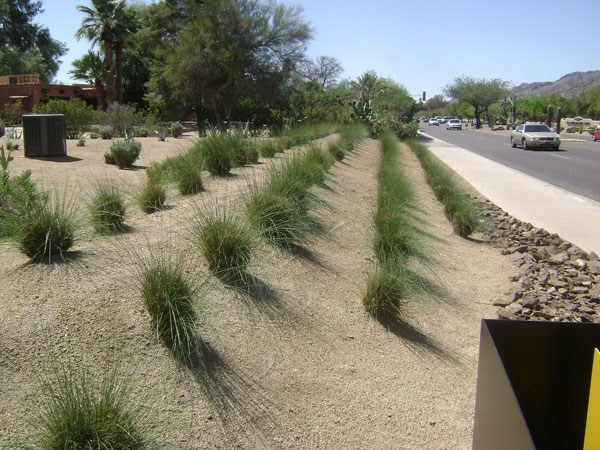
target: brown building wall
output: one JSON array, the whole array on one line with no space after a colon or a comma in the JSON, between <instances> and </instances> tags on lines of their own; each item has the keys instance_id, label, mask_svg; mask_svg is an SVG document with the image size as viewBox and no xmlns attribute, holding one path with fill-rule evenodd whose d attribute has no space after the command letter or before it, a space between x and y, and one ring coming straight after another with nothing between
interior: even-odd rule
<instances>
[{"instance_id":1,"label":"brown building wall","mask_svg":"<svg viewBox=\"0 0 600 450\"><path fill-rule=\"evenodd\" d=\"M80 98L95 106L96 104L96 91L94 87L89 85L69 85L37 84L2 84L0 79L0 110L4 111L5 104L11 104L15 103L20 99L23 103L22 112L32 112L34 107L40 104L44 98L51 99L62 99L67 100L71 98Z\"/></svg>"}]
</instances>

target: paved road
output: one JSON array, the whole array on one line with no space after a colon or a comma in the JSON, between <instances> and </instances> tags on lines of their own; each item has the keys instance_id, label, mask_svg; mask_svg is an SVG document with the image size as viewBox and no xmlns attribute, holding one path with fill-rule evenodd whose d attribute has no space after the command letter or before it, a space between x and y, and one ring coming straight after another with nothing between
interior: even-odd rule
<instances>
[{"instance_id":1,"label":"paved road","mask_svg":"<svg viewBox=\"0 0 600 450\"><path fill-rule=\"evenodd\" d=\"M484 157L542 180L569 191L600 202L600 142L592 142L590 135L584 136L586 142L562 142L560 151L542 150L535 150L525 151L520 148L511 148L508 132L500 132L496 133L469 129L461 131L448 131L443 125L438 127L422 124L420 129L425 133L478 154Z\"/></svg>"},{"instance_id":2,"label":"paved road","mask_svg":"<svg viewBox=\"0 0 600 450\"><path fill-rule=\"evenodd\" d=\"M578 195L532 176L460 147L435 138L430 138L426 143L430 150L453 169L467 180L482 194L514 217L554 233L588 251L593 251L600 255L600 234L597 229L600 222L600 202Z\"/></svg>"}]
</instances>

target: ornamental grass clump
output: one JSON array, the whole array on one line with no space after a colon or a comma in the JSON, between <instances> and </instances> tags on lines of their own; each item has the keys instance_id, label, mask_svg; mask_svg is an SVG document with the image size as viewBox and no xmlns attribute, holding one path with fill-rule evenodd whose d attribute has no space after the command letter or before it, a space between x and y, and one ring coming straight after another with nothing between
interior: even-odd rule
<instances>
[{"instance_id":1,"label":"ornamental grass clump","mask_svg":"<svg viewBox=\"0 0 600 450\"><path fill-rule=\"evenodd\" d=\"M125 218L126 208L122 193L116 184L108 181L104 181L96 184L88 206L91 222L94 229L97 233L108 234L122 232L125 226L124 222Z\"/></svg>"},{"instance_id":2,"label":"ornamental grass clump","mask_svg":"<svg viewBox=\"0 0 600 450\"><path fill-rule=\"evenodd\" d=\"M172 256L163 250L158 256L154 251L150 257L136 259L136 264L138 268L138 280L145 307L151 318L153 327L157 336L171 351L176 360L186 365L191 366L197 364L202 351L202 342L197 333L197 323L198 317L195 307L198 295L197 284L190 269L184 265L185 258Z\"/></svg>"},{"instance_id":3,"label":"ornamental grass clump","mask_svg":"<svg viewBox=\"0 0 600 450\"><path fill-rule=\"evenodd\" d=\"M44 200L27 205L26 209L17 217L13 217L10 221L9 227L14 228L13 236L17 248L33 261L44 261L51 262L54 257L61 256L72 247L76 239L76 233L80 227L75 209L72 202L64 198L51 197Z\"/></svg>"},{"instance_id":4,"label":"ornamental grass clump","mask_svg":"<svg viewBox=\"0 0 600 450\"><path fill-rule=\"evenodd\" d=\"M201 144L198 142L185 153L167 158L161 162L153 162L146 170L146 175L151 182L159 184L163 183L166 184L171 183L179 185L180 179L191 170L201 171L204 166L204 160L202 155Z\"/></svg>"},{"instance_id":5,"label":"ornamental grass clump","mask_svg":"<svg viewBox=\"0 0 600 450\"><path fill-rule=\"evenodd\" d=\"M410 281L407 277L407 273L403 269L403 263L397 264L391 261L379 267L368 277L367 284L367 288L362 300L366 311L376 319L384 321L390 321L403 316L406 305L406 298Z\"/></svg>"},{"instance_id":6,"label":"ornamental grass clump","mask_svg":"<svg viewBox=\"0 0 600 450\"><path fill-rule=\"evenodd\" d=\"M251 232L235 213L230 212L227 207L215 207L210 211L204 211L197 215L193 227L193 239L207 263L210 270L217 276L226 280L238 277L246 271L251 261L255 244Z\"/></svg>"},{"instance_id":7,"label":"ornamental grass clump","mask_svg":"<svg viewBox=\"0 0 600 450\"><path fill-rule=\"evenodd\" d=\"M149 181L143 187L138 197L138 204L143 212L150 214L164 209L167 196L166 191L163 185L154 183Z\"/></svg>"},{"instance_id":8,"label":"ornamental grass clump","mask_svg":"<svg viewBox=\"0 0 600 450\"><path fill-rule=\"evenodd\" d=\"M296 242L300 242L311 229L310 222L307 218L304 209L294 200L282 195L278 195L263 187L254 186L246 200L245 209L247 219L249 223L266 242L277 247L286 248Z\"/></svg>"},{"instance_id":9,"label":"ornamental grass clump","mask_svg":"<svg viewBox=\"0 0 600 450\"><path fill-rule=\"evenodd\" d=\"M150 436L150 424L144 410L133 395L131 387L124 378L114 370L108 373L100 380L82 372L63 369L57 373L55 380L46 382L39 417L32 422L36 432L33 438L33 448L52 450L57 449L80 449L85 450L114 449L140 450L154 447L154 443Z\"/></svg>"},{"instance_id":10,"label":"ornamental grass clump","mask_svg":"<svg viewBox=\"0 0 600 450\"><path fill-rule=\"evenodd\" d=\"M277 140L269 139L260 142L260 153L263 157L272 158L281 150L283 150L279 145Z\"/></svg>"},{"instance_id":11,"label":"ornamental grass clump","mask_svg":"<svg viewBox=\"0 0 600 450\"><path fill-rule=\"evenodd\" d=\"M194 167L186 166L186 168L179 173L178 188L179 192L183 195L190 195L198 193L203 190L203 184L202 179L201 170Z\"/></svg>"},{"instance_id":12,"label":"ornamental grass clump","mask_svg":"<svg viewBox=\"0 0 600 450\"><path fill-rule=\"evenodd\" d=\"M244 146L241 138L237 136L224 133L210 136L201 142L201 149L206 169L213 175L218 176L225 176L229 174L231 169L236 165L236 156Z\"/></svg>"}]
</instances>

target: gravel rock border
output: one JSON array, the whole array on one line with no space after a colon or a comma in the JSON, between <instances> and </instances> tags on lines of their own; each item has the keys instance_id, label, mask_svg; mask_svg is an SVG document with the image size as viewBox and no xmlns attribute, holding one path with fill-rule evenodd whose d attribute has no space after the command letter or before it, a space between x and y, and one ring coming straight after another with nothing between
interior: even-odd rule
<instances>
[{"instance_id":1,"label":"gravel rock border","mask_svg":"<svg viewBox=\"0 0 600 450\"><path fill-rule=\"evenodd\" d=\"M502 296L494 301L492 305L499 306L498 317L502 319L565 322L577 322L600 323L600 260L594 252L588 253L575 245L547 231L516 219L488 200L479 199L478 203L486 220L490 223L491 229L487 231L487 236L504 254L509 256L517 268L516 273L508 279L516 284Z\"/></svg>"}]
</instances>

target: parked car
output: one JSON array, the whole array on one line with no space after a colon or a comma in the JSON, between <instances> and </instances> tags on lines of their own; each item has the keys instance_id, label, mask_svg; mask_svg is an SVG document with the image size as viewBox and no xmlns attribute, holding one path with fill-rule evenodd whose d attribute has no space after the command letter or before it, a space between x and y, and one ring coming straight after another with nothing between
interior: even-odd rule
<instances>
[{"instance_id":1,"label":"parked car","mask_svg":"<svg viewBox=\"0 0 600 450\"><path fill-rule=\"evenodd\" d=\"M449 130L455 129L456 130L462 130L462 123L457 119L450 119L447 121L446 128Z\"/></svg>"},{"instance_id":2,"label":"parked car","mask_svg":"<svg viewBox=\"0 0 600 450\"><path fill-rule=\"evenodd\" d=\"M551 147L558 151L560 144L560 136L554 132L545 124L521 124L516 129L511 132L510 138L511 146L516 148L518 144L525 150L537 147Z\"/></svg>"},{"instance_id":3,"label":"parked car","mask_svg":"<svg viewBox=\"0 0 600 450\"><path fill-rule=\"evenodd\" d=\"M440 119L437 121L441 124L446 123L449 119L450 121L450 117L446 116L445 116Z\"/></svg>"},{"instance_id":4,"label":"parked car","mask_svg":"<svg viewBox=\"0 0 600 450\"><path fill-rule=\"evenodd\" d=\"M440 125L439 124L439 122L434 118L430 119L429 120L428 125L431 126L435 125L436 126Z\"/></svg>"},{"instance_id":5,"label":"parked car","mask_svg":"<svg viewBox=\"0 0 600 450\"><path fill-rule=\"evenodd\" d=\"M593 141L600 141L600 128L597 128L592 136Z\"/></svg>"}]
</instances>

